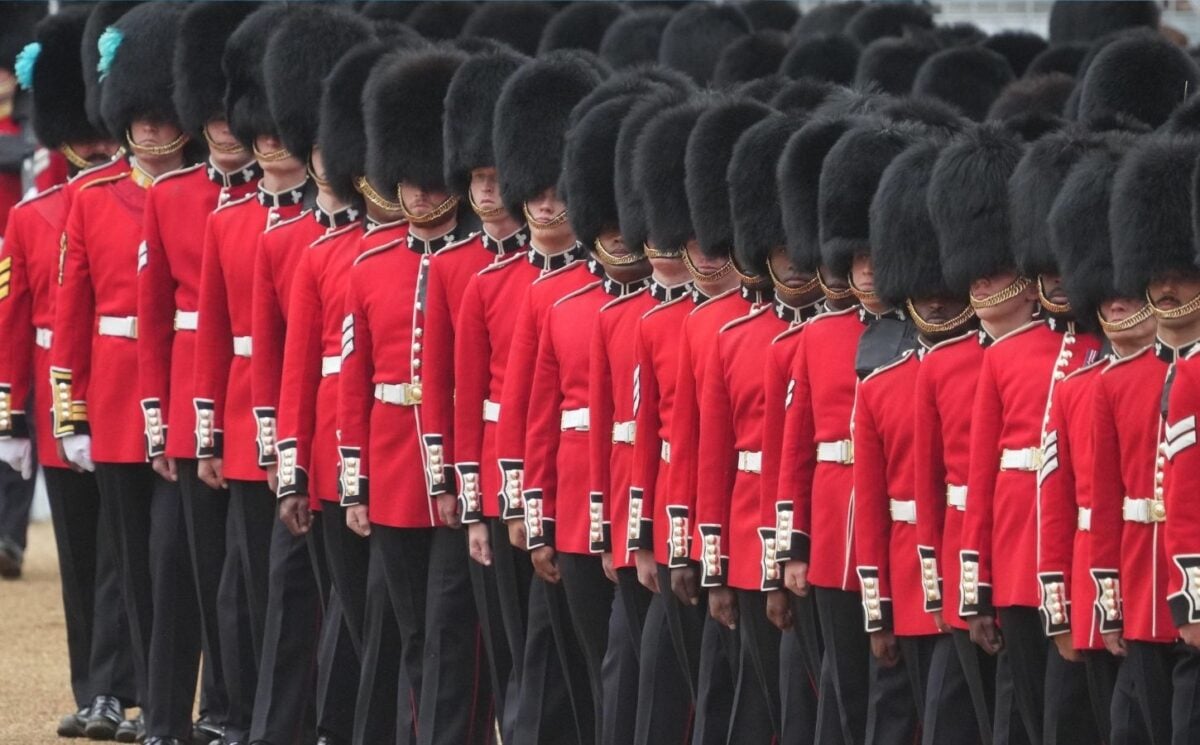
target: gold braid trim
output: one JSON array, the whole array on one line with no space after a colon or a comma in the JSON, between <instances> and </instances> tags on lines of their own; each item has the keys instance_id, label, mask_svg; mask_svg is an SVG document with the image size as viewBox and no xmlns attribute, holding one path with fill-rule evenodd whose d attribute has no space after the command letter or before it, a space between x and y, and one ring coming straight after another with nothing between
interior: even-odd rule
<instances>
[{"instance_id":1,"label":"gold braid trim","mask_svg":"<svg viewBox=\"0 0 1200 745\"><path fill-rule=\"evenodd\" d=\"M541 230L545 230L556 227L566 222L567 218L567 211L564 210L554 217L547 221L539 221L534 218L530 212L527 205L523 203L522 208L525 217L529 227Z\"/></svg>"},{"instance_id":2,"label":"gold braid trim","mask_svg":"<svg viewBox=\"0 0 1200 745\"><path fill-rule=\"evenodd\" d=\"M852 279L848 280L850 293L861 302L873 302L878 300L878 294L874 291L868 291L862 290L856 287Z\"/></svg>"},{"instance_id":3,"label":"gold braid trim","mask_svg":"<svg viewBox=\"0 0 1200 745\"><path fill-rule=\"evenodd\" d=\"M318 175L312 163L311 156L306 166L306 170L309 176L320 188L328 190L331 183L326 179Z\"/></svg>"},{"instance_id":4,"label":"gold braid trim","mask_svg":"<svg viewBox=\"0 0 1200 745\"><path fill-rule=\"evenodd\" d=\"M397 194L401 210L412 226L421 227L435 224L442 220L447 214L455 210L459 203L459 196L451 195L439 205L428 212L421 214L412 213L404 203L402 193L398 187Z\"/></svg>"},{"instance_id":5,"label":"gold braid trim","mask_svg":"<svg viewBox=\"0 0 1200 745\"><path fill-rule=\"evenodd\" d=\"M971 306L976 310L993 307L1001 304L1019 295L1026 290L1030 282L1029 278L1024 277L1017 277L1009 286L1002 290L981 300L971 297L970 302Z\"/></svg>"},{"instance_id":6,"label":"gold braid trim","mask_svg":"<svg viewBox=\"0 0 1200 745\"><path fill-rule=\"evenodd\" d=\"M767 266L768 272L774 287L777 297L782 298L800 299L807 295L817 288L821 285L819 272L817 272L813 279L807 282L800 287L794 288L786 284L779 279L768 260Z\"/></svg>"},{"instance_id":7,"label":"gold braid trim","mask_svg":"<svg viewBox=\"0 0 1200 745\"><path fill-rule=\"evenodd\" d=\"M845 300L854 295L853 289L849 288L845 290L836 290L825 284L818 269L817 276L817 282L828 300L835 301Z\"/></svg>"},{"instance_id":8,"label":"gold braid trim","mask_svg":"<svg viewBox=\"0 0 1200 745\"><path fill-rule=\"evenodd\" d=\"M225 144L217 142L212 138L208 131L207 126L205 126L202 131L206 141L208 144L210 151L225 154L233 154L244 153L246 149L240 142L235 141L234 144Z\"/></svg>"},{"instance_id":9,"label":"gold braid trim","mask_svg":"<svg viewBox=\"0 0 1200 745\"><path fill-rule=\"evenodd\" d=\"M485 221L494 218L500 217L504 215L506 210L503 204L495 208L487 209L480 207L474 199L468 188L468 197L471 208L480 219Z\"/></svg>"},{"instance_id":10,"label":"gold braid trim","mask_svg":"<svg viewBox=\"0 0 1200 745\"><path fill-rule=\"evenodd\" d=\"M1060 314L1065 314L1071 312L1071 307L1069 303L1062 304L1056 303L1048 298L1045 294L1041 276L1039 275L1037 282L1039 301L1043 308L1051 313Z\"/></svg>"},{"instance_id":11,"label":"gold braid trim","mask_svg":"<svg viewBox=\"0 0 1200 745\"><path fill-rule=\"evenodd\" d=\"M376 191L371 185L365 176L359 176L355 181L355 187L364 198L372 204L384 211L390 213L400 213L403 209L402 204L388 200Z\"/></svg>"},{"instance_id":12,"label":"gold braid trim","mask_svg":"<svg viewBox=\"0 0 1200 745\"><path fill-rule=\"evenodd\" d=\"M253 153L256 159L261 163L267 163L278 162L293 157L292 153L286 148L281 148L277 150L269 152L264 152L258 149L256 142L253 148Z\"/></svg>"},{"instance_id":13,"label":"gold braid trim","mask_svg":"<svg viewBox=\"0 0 1200 745\"><path fill-rule=\"evenodd\" d=\"M1099 310L1097 310L1097 317L1100 325L1105 333L1115 333L1131 329L1155 314L1153 306L1148 301L1140 310L1121 321L1115 322L1107 321Z\"/></svg>"},{"instance_id":14,"label":"gold braid trim","mask_svg":"<svg viewBox=\"0 0 1200 745\"><path fill-rule=\"evenodd\" d=\"M1147 298L1148 304L1151 308L1153 313L1157 318L1170 320L1184 317L1193 313L1200 309L1200 294L1188 302L1175 309L1161 309L1154 305L1147 290Z\"/></svg>"},{"instance_id":15,"label":"gold braid trim","mask_svg":"<svg viewBox=\"0 0 1200 745\"><path fill-rule=\"evenodd\" d=\"M681 248L672 250L662 249L650 246L648 242L643 242L643 252L646 257L652 259L678 259L685 251Z\"/></svg>"},{"instance_id":16,"label":"gold braid trim","mask_svg":"<svg viewBox=\"0 0 1200 745\"><path fill-rule=\"evenodd\" d=\"M72 146L68 144L64 144L59 149L60 151L72 166L81 170L90 168L93 164L76 152Z\"/></svg>"},{"instance_id":17,"label":"gold braid trim","mask_svg":"<svg viewBox=\"0 0 1200 745\"><path fill-rule=\"evenodd\" d=\"M596 238L593 245L594 250L600 263L609 266L626 266L639 263L643 258L634 253L630 253L623 256L614 255L605 248L600 238Z\"/></svg>"},{"instance_id":18,"label":"gold braid trim","mask_svg":"<svg viewBox=\"0 0 1200 745\"><path fill-rule=\"evenodd\" d=\"M190 139L188 135L182 133L174 140L164 145L146 146L134 142L131 131L127 129L126 138L133 153L137 156L159 157L174 154L183 148Z\"/></svg>"},{"instance_id":19,"label":"gold braid trim","mask_svg":"<svg viewBox=\"0 0 1200 745\"><path fill-rule=\"evenodd\" d=\"M688 254L685 250L681 255L685 265L689 272L696 280L709 282L716 281L724 277L729 273L735 269L732 260L728 260L725 265L711 273L707 274L703 273L693 262Z\"/></svg>"},{"instance_id":20,"label":"gold braid trim","mask_svg":"<svg viewBox=\"0 0 1200 745\"><path fill-rule=\"evenodd\" d=\"M906 306L915 325L922 334L929 335L941 335L952 331L963 325L975 317L975 309L969 305L957 316L940 324L932 324L924 320L917 311L911 299L906 299Z\"/></svg>"}]
</instances>

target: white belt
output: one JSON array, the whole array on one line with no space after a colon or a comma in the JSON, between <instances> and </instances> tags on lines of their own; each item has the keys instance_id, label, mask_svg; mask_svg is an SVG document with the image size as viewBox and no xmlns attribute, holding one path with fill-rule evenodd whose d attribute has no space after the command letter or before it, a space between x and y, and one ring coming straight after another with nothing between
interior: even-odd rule
<instances>
[{"instance_id":1,"label":"white belt","mask_svg":"<svg viewBox=\"0 0 1200 745\"><path fill-rule=\"evenodd\" d=\"M916 504L915 500L902 500L889 500L889 504L891 517L894 522L901 522L915 524L917 516L916 513Z\"/></svg>"},{"instance_id":2,"label":"white belt","mask_svg":"<svg viewBox=\"0 0 1200 745\"><path fill-rule=\"evenodd\" d=\"M750 473L761 473L762 459L762 455L761 451L738 451L738 470Z\"/></svg>"},{"instance_id":3,"label":"white belt","mask_svg":"<svg viewBox=\"0 0 1200 745\"><path fill-rule=\"evenodd\" d=\"M1124 521L1149 524L1165 521L1166 517L1165 503L1159 500L1145 498L1137 499L1124 497L1122 514Z\"/></svg>"},{"instance_id":4,"label":"white belt","mask_svg":"<svg viewBox=\"0 0 1200 745\"><path fill-rule=\"evenodd\" d=\"M137 316L126 316L120 317L103 315L99 317L98 333L104 336L119 337L131 339L137 339Z\"/></svg>"},{"instance_id":5,"label":"white belt","mask_svg":"<svg viewBox=\"0 0 1200 745\"><path fill-rule=\"evenodd\" d=\"M844 465L852 465L854 461L853 442L849 439L830 442L820 442L817 446L817 462L837 463Z\"/></svg>"},{"instance_id":6,"label":"white belt","mask_svg":"<svg viewBox=\"0 0 1200 745\"><path fill-rule=\"evenodd\" d=\"M636 431L636 421L627 421L613 423L612 438L613 443L634 444Z\"/></svg>"},{"instance_id":7,"label":"white belt","mask_svg":"<svg viewBox=\"0 0 1200 745\"><path fill-rule=\"evenodd\" d=\"M1091 531L1092 512L1092 508L1083 507L1079 507L1077 514L1077 529L1080 531Z\"/></svg>"},{"instance_id":8,"label":"white belt","mask_svg":"<svg viewBox=\"0 0 1200 745\"><path fill-rule=\"evenodd\" d=\"M946 497L947 505L961 511L965 511L967 500L967 487L964 485L947 484Z\"/></svg>"},{"instance_id":9,"label":"white belt","mask_svg":"<svg viewBox=\"0 0 1200 745\"><path fill-rule=\"evenodd\" d=\"M384 403L401 406L414 406L421 403L422 389L420 383L408 383L392 384L380 383L375 386L374 394L376 399Z\"/></svg>"},{"instance_id":10,"label":"white belt","mask_svg":"<svg viewBox=\"0 0 1200 745\"><path fill-rule=\"evenodd\" d=\"M589 427L590 417L589 409L587 407L578 409L568 410L562 412L560 426L561 430L568 430L587 431Z\"/></svg>"},{"instance_id":11,"label":"white belt","mask_svg":"<svg viewBox=\"0 0 1200 745\"><path fill-rule=\"evenodd\" d=\"M50 349L52 342L52 331L49 329L40 327L35 329L35 342L37 346L48 351Z\"/></svg>"},{"instance_id":12,"label":"white belt","mask_svg":"<svg viewBox=\"0 0 1200 745\"><path fill-rule=\"evenodd\" d=\"M484 422L498 423L501 409L501 404L486 399L483 403L483 413L482 417Z\"/></svg>"},{"instance_id":13,"label":"white belt","mask_svg":"<svg viewBox=\"0 0 1200 745\"><path fill-rule=\"evenodd\" d=\"M326 377L340 373L342 359L340 355L322 356L322 377Z\"/></svg>"},{"instance_id":14,"label":"white belt","mask_svg":"<svg viewBox=\"0 0 1200 745\"><path fill-rule=\"evenodd\" d=\"M1014 450L1004 449L1001 456L1000 469L1005 470L1027 471L1031 472L1040 470L1042 463L1042 452L1040 447L1032 447Z\"/></svg>"},{"instance_id":15,"label":"white belt","mask_svg":"<svg viewBox=\"0 0 1200 745\"><path fill-rule=\"evenodd\" d=\"M671 446L669 442L665 441L661 442L660 454L661 460L666 463L670 464L671 460Z\"/></svg>"},{"instance_id":16,"label":"white belt","mask_svg":"<svg viewBox=\"0 0 1200 745\"><path fill-rule=\"evenodd\" d=\"M182 311L176 310L174 320L174 326L175 330L192 331L196 331L198 327L198 317L199 315L197 311Z\"/></svg>"},{"instance_id":17,"label":"white belt","mask_svg":"<svg viewBox=\"0 0 1200 745\"><path fill-rule=\"evenodd\" d=\"M244 357L250 357L252 349L252 340L250 336L235 336L232 341L233 347L233 352L235 356Z\"/></svg>"}]
</instances>

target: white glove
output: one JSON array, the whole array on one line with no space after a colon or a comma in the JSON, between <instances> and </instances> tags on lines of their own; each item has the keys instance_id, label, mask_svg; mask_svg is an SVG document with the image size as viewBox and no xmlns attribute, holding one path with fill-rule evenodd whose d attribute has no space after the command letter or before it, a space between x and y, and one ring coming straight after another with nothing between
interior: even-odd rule
<instances>
[{"instance_id":1,"label":"white glove","mask_svg":"<svg viewBox=\"0 0 1200 745\"><path fill-rule=\"evenodd\" d=\"M28 480L32 478L34 471L31 440L27 438L7 438L0 440L0 460L7 464L15 471L20 473L23 479Z\"/></svg>"},{"instance_id":2,"label":"white glove","mask_svg":"<svg viewBox=\"0 0 1200 745\"><path fill-rule=\"evenodd\" d=\"M63 445L67 460L86 471L92 472L96 468L91 456L91 440L90 435L70 435L63 438Z\"/></svg>"}]
</instances>

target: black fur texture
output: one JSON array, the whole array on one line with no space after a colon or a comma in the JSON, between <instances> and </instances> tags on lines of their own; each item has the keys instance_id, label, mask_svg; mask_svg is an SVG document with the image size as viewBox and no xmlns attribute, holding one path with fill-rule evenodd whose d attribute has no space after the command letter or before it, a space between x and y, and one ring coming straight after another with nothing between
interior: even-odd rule
<instances>
[{"instance_id":1,"label":"black fur texture","mask_svg":"<svg viewBox=\"0 0 1200 745\"><path fill-rule=\"evenodd\" d=\"M825 101L837 88L835 84L824 81L808 79L801 79L790 82L779 91L769 103L774 108L781 112L809 115Z\"/></svg>"},{"instance_id":2,"label":"black fur texture","mask_svg":"<svg viewBox=\"0 0 1200 745\"><path fill-rule=\"evenodd\" d=\"M511 50L499 50L495 52L472 57L460 66L449 86L446 96L446 113L443 131L445 162L445 181L452 191L464 197L468 195L472 169L496 166L492 138L494 109L505 81L530 58Z\"/></svg>"},{"instance_id":3,"label":"black fur texture","mask_svg":"<svg viewBox=\"0 0 1200 745\"><path fill-rule=\"evenodd\" d=\"M85 94L85 109L89 120L97 131L107 132L107 128L101 113L101 88L98 69L99 57L98 40L108 26L112 25L125 13L135 7L138 3L127 3L114 0L103 0L92 7L84 29L81 50L81 56Z\"/></svg>"},{"instance_id":4,"label":"black fur texture","mask_svg":"<svg viewBox=\"0 0 1200 745\"><path fill-rule=\"evenodd\" d=\"M1024 76L1030 78L1045 74L1057 72L1065 74L1073 78L1077 77L1084 58L1087 54L1089 48L1087 44L1078 42L1051 45L1031 61L1025 71Z\"/></svg>"},{"instance_id":5,"label":"black fur texture","mask_svg":"<svg viewBox=\"0 0 1200 745\"><path fill-rule=\"evenodd\" d=\"M645 210L650 238L655 245L664 250L682 249L695 236L685 184L686 174L685 159L689 137L703 113L716 103L709 95L693 97L679 105L661 110L647 123L636 142L633 167L636 187L645 200Z\"/></svg>"},{"instance_id":6,"label":"black fur texture","mask_svg":"<svg viewBox=\"0 0 1200 745\"><path fill-rule=\"evenodd\" d=\"M885 93L896 95L905 95L911 91L919 69L924 62L937 51L937 47L926 40L915 38L884 37L873 42L865 48L859 58L854 78L855 88L862 89L872 87Z\"/></svg>"},{"instance_id":7,"label":"black fur texture","mask_svg":"<svg viewBox=\"0 0 1200 745\"><path fill-rule=\"evenodd\" d=\"M752 31L750 21L738 7L728 4L694 3L676 11L664 30L659 47L659 62L690 75L698 85L707 85L712 79L719 53L730 43Z\"/></svg>"},{"instance_id":8,"label":"black fur texture","mask_svg":"<svg viewBox=\"0 0 1200 745\"><path fill-rule=\"evenodd\" d=\"M1185 51L1163 38L1148 34L1138 34L1114 41L1106 46L1092 60L1080 85L1077 119L1082 122L1118 114L1134 117L1152 127L1160 126L1181 103L1194 94L1200 79L1200 67Z\"/></svg>"},{"instance_id":9,"label":"black fur texture","mask_svg":"<svg viewBox=\"0 0 1200 745\"><path fill-rule=\"evenodd\" d=\"M987 38L981 45L986 48L998 53L1005 58L1016 77L1022 77L1034 59L1048 48L1048 43L1040 36L1030 31L1016 30L1002 31Z\"/></svg>"},{"instance_id":10,"label":"black fur texture","mask_svg":"<svg viewBox=\"0 0 1200 745\"><path fill-rule=\"evenodd\" d=\"M778 70L788 50L788 36L783 32L772 30L763 30L754 32L733 41L721 51L713 75L713 84L717 87L728 87L738 83L751 81L773 74Z\"/></svg>"},{"instance_id":11,"label":"black fur texture","mask_svg":"<svg viewBox=\"0 0 1200 745\"><path fill-rule=\"evenodd\" d=\"M379 41L367 41L349 50L335 66L326 80L320 108L320 123L317 139L321 152L326 177L334 194L343 202L359 204L361 199L354 182L365 173L367 144L362 99L362 93L371 70L378 61L391 50L391 46Z\"/></svg>"},{"instance_id":12,"label":"black fur texture","mask_svg":"<svg viewBox=\"0 0 1200 745\"><path fill-rule=\"evenodd\" d=\"M1014 78L1013 73L1006 60L995 52L979 47L959 47L941 51L931 56L920 68L913 86L913 94L939 98L957 107L966 116L976 121L982 121L986 116L991 105L1004 89Z\"/></svg>"},{"instance_id":13,"label":"black fur texture","mask_svg":"<svg viewBox=\"0 0 1200 745\"><path fill-rule=\"evenodd\" d=\"M587 0L580 2L574 2L561 9L548 22L542 32L538 47L539 54L561 49L584 49L594 52L598 52L605 33L610 26L627 12L622 5L604 0Z\"/></svg>"},{"instance_id":14,"label":"black fur texture","mask_svg":"<svg viewBox=\"0 0 1200 745\"><path fill-rule=\"evenodd\" d=\"M828 34L804 37L794 41L779 67L780 72L793 79L808 78L823 80L839 84L853 84L860 57L860 47L854 40L843 34Z\"/></svg>"},{"instance_id":15,"label":"black fur texture","mask_svg":"<svg viewBox=\"0 0 1200 745\"><path fill-rule=\"evenodd\" d=\"M233 0L215 0L190 5L182 18L173 63L175 84L174 103L184 129L195 137L200 137L208 121L225 118L224 95L227 81L221 64L222 55L228 38L249 13L256 9L257 4Z\"/></svg>"},{"instance_id":16,"label":"black fur texture","mask_svg":"<svg viewBox=\"0 0 1200 745\"><path fill-rule=\"evenodd\" d=\"M33 70L33 93L32 97L33 125L38 140L43 146L53 149L69 143L89 142L108 138L107 133L96 129L88 119L85 107L85 91L80 51L84 28L88 18L87 8L70 6L57 14L45 17L35 28L35 38L42 47Z\"/></svg>"},{"instance_id":17,"label":"black fur texture","mask_svg":"<svg viewBox=\"0 0 1200 745\"><path fill-rule=\"evenodd\" d=\"M179 123L172 99L173 80L171 66L163 62L173 58L179 24L185 6L171 3L146 3L131 10L120 18L115 25L124 35L102 86L101 113L108 131L120 142L124 142L126 132L134 120L143 119L163 123Z\"/></svg>"},{"instance_id":18,"label":"black fur texture","mask_svg":"<svg viewBox=\"0 0 1200 745\"><path fill-rule=\"evenodd\" d=\"M820 5L810 10L796 21L791 33L798 38L810 35L840 33L844 31L847 24L867 4L859 0L849 0L842 2L835 2Z\"/></svg>"},{"instance_id":19,"label":"black fur texture","mask_svg":"<svg viewBox=\"0 0 1200 745\"><path fill-rule=\"evenodd\" d=\"M815 117L789 138L777 167L776 176L780 197L789 258L794 266L803 271L814 271L822 262L820 243L819 195L822 166L828 153L840 138L856 124L868 121L851 117Z\"/></svg>"},{"instance_id":20,"label":"black fur texture","mask_svg":"<svg viewBox=\"0 0 1200 745\"><path fill-rule=\"evenodd\" d=\"M787 0L746 0L738 5L749 19L754 29L759 30L771 29L790 33L800 17L796 4Z\"/></svg>"},{"instance_id":21,"label":"black fur texture","mask_svg":"<svg viewBox=\"0 0 1200 745\"><path fill-rule=\"evenodd\" d=\"M1080 42L1089 43L1107 34L1127 28L1141 28L1154 29L1158 27L1160 14L1157 4L1151 0L1099 0L1088 2L1080 2L1072 0L1056 0L1051 9L1049 19L1049 34L1051 43Z\"/></svg>"},{"instance_id":22,"label":"black fur texture","mask_svg":"<svg viewBox=\"0 0 1200 745\"><path fill-rule=\"evenodd\" d=\"M803 123L801 116L773 113L746 130L736 143L727 173L734 234L735 259L742 271L749 275L767 276L770 252L776 247L787 245L775 171L783 150L792 134L799 130Z\"/></svg>"},{"instance_id":23,"label":"black fur texture","mask_svg":"<svg viewBox=\"0 0 1200 745\"><path fill-rule=\"evenodd\" d=\"M293 9L289 6L278 4L267 4L254 11L242 21L227 40L222 59L222 66L226 79L224 106L231 132L247 149L251 148L258 134L276 134L276 124L271 116L264 79L263 60L270 36Z\"/></svg>"},{"instance_id":24,"label":"black fur texture","mask_svg":"<svg viewBox=\"0 0 1200 745\"><path fill-rule=\"evenodd\" d=\"M639 10L635 8L633 12L628 13L615 20L606 30L599 46L598 55L616 70L637 65L657 62L662 35L673 14L670 10L658 8Z\"/></svg>"},{"instance_id":25,"label":"black fur texture","mask_svg":"<svg viewBox=\"0 0 1200 745\"><path fill-rule=\"evenodd\" d=\"M937 236L928 210L927 195L932 174L942 143L937 140L923 140L912 145L892 161L883 174L870 206L870 241L874 289L882 298L895 307L901 307L907 298L946 297L950 293L943 276Z\"/></svg>"},{"instance_id":26,"label":"black fur texture","mask_svg":"<svg viewBox=\"0 0 1200 745\"><path fill-rule=\"evenodd\" d=\"M635 94L609 99L589 109L568 132L564 145L563 168L558 190L567 204L569 218L577 239L589 246L604 232L621 228L615 186L616 149L622 123L640 99ZM628 246L637 251L641 250L640 244Z\"/></svg>"},{"instance_id":27,"label":"black fur texture","mask_svg":"<svg viewBox=\"0 0 1200 745\"><path fill-rule=\"evenodd\" d=\"M691 91L668 88L662 88L640 99L621 122L615 149L614 184L620 229L627 246L637 249L650 240L646 203L648 199L641 191L635 172L637 142L650 121L661 111L683 103L691 95Z\"/></svg>"},{"instance_id":28,"label":"black fur texture","mask_svg":"<svg viewBox=\"0 0 1200 745\"><path fill-rule=\"evenodd\" d=\"M537 54L541 37L546 26L556 13L552 8L544 3L497 0L480 4L463 25L461 35L496 39L508 44L519 52L531 56Z\"/></svg>"},{"instance_id":29,"label":"black fur texture","mask_svg":"<svg viewBox=\"0 0 1200 745\"><path fill-rule=\"evenodd\" d=\"M934 28L932 8L924 3L905 3L868 3L855 14L846 25L845 32L861 46L866 46L877 39L889 36L898 37L914 30Z\"/></svg>"},{"instance_id":30,"label":"black fur texture","mask_svg":"<svg viewBox=\"0 0 1200 745\"><path fill-rule=\"evenodd\" d=\"M417 3L404 21L424 38L437 41L452 39L460 35L471 35L465 33L464 27L478 7L474 2L445 2L441 0ZM392 0L386 0L384 4L397 4Z\"/></svg>"},{"instance_id":31,"label":"black fur texture","mask_svg":"<svg viewBox=\"0 0 1200 745\"><path fill-rule=\"evenodd\" d=\"M1068 75L1056 72L1016 80L1009 84L993 102L988 112L987 119L1004 121L1025 114L1034 113L1061 117L1076 82Z\"/></svg>"}]
</instances>

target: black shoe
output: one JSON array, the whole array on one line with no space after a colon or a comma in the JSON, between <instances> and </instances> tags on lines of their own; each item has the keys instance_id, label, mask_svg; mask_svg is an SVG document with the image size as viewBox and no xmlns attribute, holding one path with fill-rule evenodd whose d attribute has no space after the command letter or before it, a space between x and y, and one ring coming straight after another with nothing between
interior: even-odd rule
<instances>
[{"instance_id":1,"label":"black shoe","mask_svg":"<svg viewBox=\"0 0 1200 745\"><path fill-rule=\"evenodd\" d=\"M224 733L224 728L214 722L206 716L203 716L193 724L191 740L192 745L219 745L219 741L222 737Z\"/></svg>"},{"instance_id":2,"label":"black shoe","mask_svg":"<svg viewBox=\"0 0 1200 745\"><path fill-rule=\"evenodd\" d=\"M124 719L124 708L116 698L109 696L102 695L96 697L92 702L84 732L86 737L95 740L112 740Z\"/></svg>"},{"instance_id":3,"label":"black shoe","mask_svg":"<svg viewBox=\"0 0 1200 745\"><path fill-rule=\"evenodd\" d=\"M116 731L115 736L116 741L125 743L142 742L146 737L144 725L143 716L139 715L135 720L125 720L121 722Z\"/></svg>"},{"instance_id":4,"label":"black shoe","mask_svg":"<svg viewBox=\"0 0 1200 745\"><path fill-rule=\"evenodd\" d=\"M62 717L59 722L57 730L57 736L65 738L77 738L84 737L87 723L89 717L90 707L84 707L74 713L68 714Z\"/></svg>"},{"instance_id":5,"label":"black shoe","mask_svg":"<svg viewBox=\"0 0 1200 745\"><path fill-rule=\"evenodd\" d=\"M8 538L0 538L0 578L9 579L18 579L22 576L23 550L15 542Z\"/></svg>"},{"instance_id":6,"label":"black shoe","mask_svg":"<svg viewBox=\"0 0 1200 745\"><path fill-rule=\"evenodd\" d=\"M321 734L317 740L315 745L340 745L340 742L334 736L327 734Z\"/></svg>"}]
</instances>

